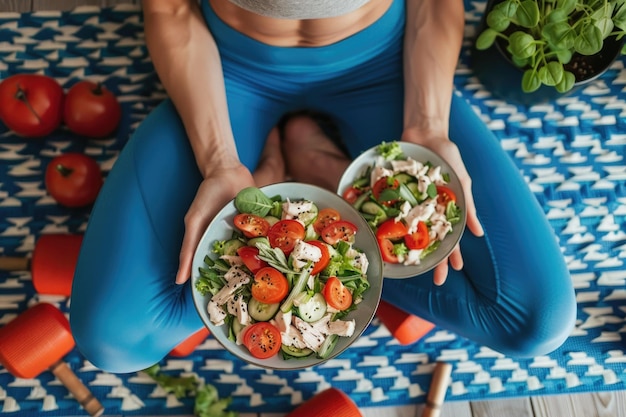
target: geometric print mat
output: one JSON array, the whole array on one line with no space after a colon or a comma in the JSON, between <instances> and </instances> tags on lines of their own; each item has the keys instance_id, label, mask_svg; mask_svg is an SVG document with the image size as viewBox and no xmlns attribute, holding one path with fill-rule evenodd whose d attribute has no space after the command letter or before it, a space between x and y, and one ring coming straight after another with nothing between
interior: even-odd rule
<instances>
[{"instance_id":1,"label":"geometric print mat","mask_svg":"<svg viewBox=\"0 0 626 417\"><path fill-rule=\"evenodd\" d=\"M455 80L457 89L500 139L503 147L521 170L555 230L575 286L578 304L577 325L566 343L550 355L522 360L507 357L438 327L411 346L399 345L375 319L357 343L338 357L316 367L298 371L270 371L249 366L223 350L211 336L186 358L164 357L160 369L172 375L193 375L217 388L221 397L232 397L229 409L242 412L286 412L330 385L344 390L360 407L424 403L435 361L442 360L453 364L452 381L447 393L447 401L462 401L626 389L626 92L626 73L623 56L595 83L555 102L530 107L497 99L486 91L472 72L470 48L485 3L466 0L466 38ZM43 139L21 139L0 124L0 255L30 256L39 235L51 233L82 233L89 218L89 210L60 208L46 193L43 181L46 164L56 155L68 151L84 152L97 160L106 176L124 143L143 118L165 97L144 45L141 10L131 4L109 8L82 7L63 12L0 13L0 80L16 73L40 73L54 77L66 88L82 78L101 82L118 96L123 109L122 122L114 137L89 141L62 129ZM116 375L97 370L75 349L63 358L102 403L109 415L180 415L193 413L193 398L178 399L162 391L143 373ZM29 380L16 378L0 366L0 412L17 416L62 416L86 414L49 371ZM45 300L68 312L69 298L41 295L34 292L29 271L0 272L0 327L33 304Z\"/></svg>"}]
</instances>

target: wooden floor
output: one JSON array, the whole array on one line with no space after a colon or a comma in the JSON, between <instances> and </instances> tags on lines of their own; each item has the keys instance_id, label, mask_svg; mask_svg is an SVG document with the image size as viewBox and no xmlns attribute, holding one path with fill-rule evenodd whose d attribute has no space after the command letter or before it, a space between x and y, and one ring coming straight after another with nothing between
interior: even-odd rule
<instances>
[{"instance_id":1,"label":"wooden floor","mask_svg":"<svg viewBox=\"0 0 626 417\"><path fill-rule=\"evenodd\" d=\"M441 413L441 417L626 417L626 391L615 391L588 394L566 395L558 395L542 397L521 398L505 400L494 400L479 402L459 402L455 401L445 403ZM141 0L0 0L0 12L12 11L17 12L25 12L37 10L66 10L79 6L87 5L105 7L123 3L140 5ZM362 410L364 417L414 417L422 414L423 405L415 406L389 407L370 408ZM282 414L262 414L261 417L280 417ZM253 417L253 414L243 414L239 417Z\"/></svg>"},{"instance_id":2,"label":"wooden floor","mask_svg":"<svg viewBox=\"0 0 626 417\"><path fill-rule=\"evenodd\" d=\"M626 391L571 395L564 395L478 402L450 402L444 403L440 416L445 417L594 417L626 417ZM421 416L424 405L419 406L385 407L362 409L363 417L416 417ZM279 417L280 415L264 415L260 417ZM239 417L254 417L243 415Z\"/></svg>"}]
</instances>

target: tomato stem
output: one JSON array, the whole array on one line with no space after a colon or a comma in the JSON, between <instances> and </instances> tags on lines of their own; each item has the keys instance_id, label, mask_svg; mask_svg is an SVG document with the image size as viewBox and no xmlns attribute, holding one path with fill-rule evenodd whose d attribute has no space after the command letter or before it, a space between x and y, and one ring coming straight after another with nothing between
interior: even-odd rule
<instances>
[{"instance_id":1,"label":"tomato stem","mask_svg":"<svg viewBox=\"0 0 626 417\"><path fill-rule=\"evenodd\" d=\"M63 177L69 177L74 171L74 169L70 168L67 167L61 164L57 164L55 168Z\"/></svg>"},{"instance_id":2,"label":"tomato stem","mask_svg":"<svg viewBox=\"0 0 626 417\"><path fill-rule=\"evenodd\" d=\"M18 100L23 102L29 110L37 119L40 124L42 122L41 118L34 109L29 101L25 91L18 83L17 88L17 90L14 97Z\"/></svg>"},{"instance_id":3,"label":"tomato stem","mask_svg":"<svg viewBox=\"0 0 626 417\"><path fill-rule=\"evenodd\" d=\"M103 91L102 84L101 82L96 82L96 86L92 91L93 94L96 95L100 96L103 95Z\"/></svg>"}]
</instances>

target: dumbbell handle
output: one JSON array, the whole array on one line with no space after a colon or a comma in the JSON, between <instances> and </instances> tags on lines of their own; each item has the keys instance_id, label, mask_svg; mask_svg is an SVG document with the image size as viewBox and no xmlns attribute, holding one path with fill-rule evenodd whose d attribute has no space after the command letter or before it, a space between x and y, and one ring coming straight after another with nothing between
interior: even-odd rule
<instances>
[{"instance_id":1,"label":"dumbbell handle","mask_svg":"<svg viewBox=\"0 0 626 417\"><path fill-rule=\"evenodd\" d=\"M452 369L452 365L449 363L441 362L437 362L433 373L425 407L424 408L421 417L439 417L441 412L441 408L443 404L448 386L450 384L450 380Z\"/></svg>"},{"instance_id":2,"label":"dumbbell handle","mask_svg":"<svg viewBox=\"0 0 626 417\"><path fill-rule=\"evenodd\" d=\"M50 370L64 385L68 389L79 404L92 416L97 417L102 415L104 411L104 408L99 401L95 398L91 392L82 382L71 369L66 362L60 360L51 366Z\"/></svg>"},{"instance_id":3,"label":"dumbbell handle","mask_svg":"<svg viewBox=\"0 0 626 417\"><path fill-rule=\"evenodd\" d=\"M7 271L26 271L30 269L30 259L25 257L0 256L0 270Z\"/></svg>"}]
</instances>

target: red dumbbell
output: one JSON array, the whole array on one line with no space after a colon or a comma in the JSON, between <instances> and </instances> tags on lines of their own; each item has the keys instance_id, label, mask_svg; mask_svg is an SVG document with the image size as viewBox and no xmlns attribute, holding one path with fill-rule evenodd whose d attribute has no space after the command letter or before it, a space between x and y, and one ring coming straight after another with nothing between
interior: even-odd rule
<instances>
[{"instance_id":1,"label":"red dumbbell","mask_svg":"<svg viewBox=\"0 0 626 417\"><path fill-rule=\"evenodd\" d=\"M37 241L33 252L32 259L16 257L0 257L0 270L31 270L33 286L38 293L42 294L70 296L71 292L73 277L83 237L82 235L68 234L50 234L41 236Z\"/></svg>"},{"instance_id":2,"label":"red dumbbell","mask_svg":"<svg viewBox=\"0 0 626 417\"><path fill-rule=\"evenodd\" d=\"M184 357L190 355L195 349L199 345L209 336L208 328L204 327L199 330L191 335L171 350L169 354L176 357Z\"/></svg>"},{"instance_id":3,"label":"red dumbbell","mask_svg":"<svg viewBox=\"0 0 626 417\"><path fill-rule=\"evenodd\" d=\"M50 370L66 387L89 414L93 416L99 416L105 411L103 407L62 358L74 348L75 343L71 334L69 322L61 311L53 305L46 303L39 303L23 312L0 329L0 363L12 374L20 378L34 378L46 370Z\"/></svg>"},{"instance_id":4,"label":"red dumbbell","mask_svg":"<svg viewBox=\"0 0 626 417\"><path fill-rule=\"evenodd\" d=\"M396 307L389 303L382 300L379 303L376 314L379 319L396 339L401 344L405 345L413 343L420 339L436 326L432 323L427 321L419 317L406 312L400 308Z\"/></svg>"},{"instance_id":5,"label":"red dumbbell","mask_svg":"<svg viewBox=\"0 0 626 417\"><path fill-rule=\"evenodd\" d=\"M21 271L30 269L34 288L40 294L70 296L75 269L83 239L83 235L73 234L46 234L40 236L35 245L31 259L24 257L12 257L6 256L0 257L0 270L11 271ZM172 350L171 355L183 357L191 354L196 347L205 340L208 335L208 329L204 328L192 335Z\"/></svg>"},{"instance_id":6,"label":"red dumbbell","mask_svg":"<svg viewBox=\"0 0 626 417\"><path fill-rule=\"evenodd\" d=\"M295 409L285 416L288 417L362 417L362 414L356 405L349 396L342 391L336 388L329 388L317 394L300 405Z\"/></svg>"}]
</instances>

